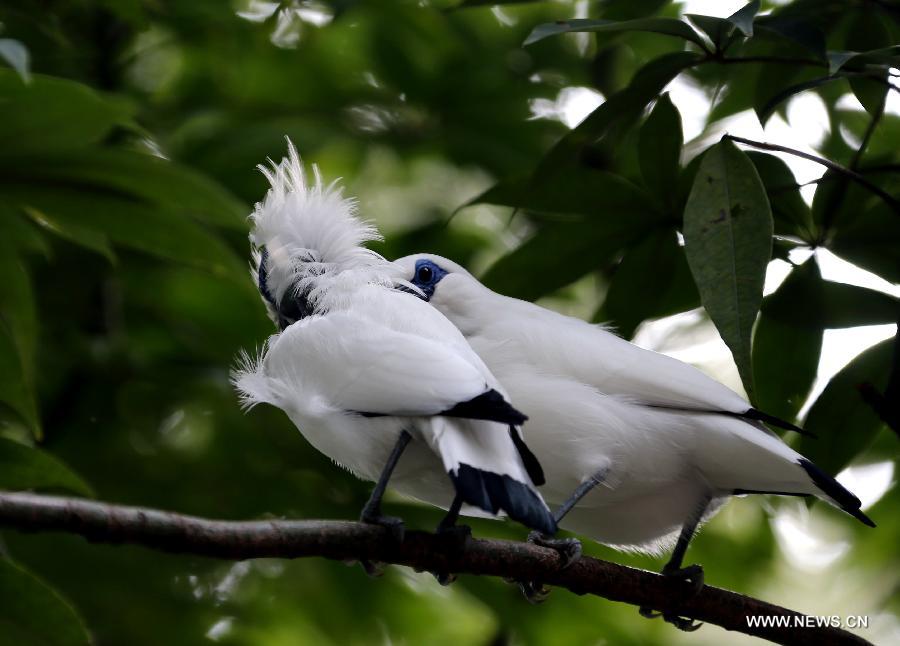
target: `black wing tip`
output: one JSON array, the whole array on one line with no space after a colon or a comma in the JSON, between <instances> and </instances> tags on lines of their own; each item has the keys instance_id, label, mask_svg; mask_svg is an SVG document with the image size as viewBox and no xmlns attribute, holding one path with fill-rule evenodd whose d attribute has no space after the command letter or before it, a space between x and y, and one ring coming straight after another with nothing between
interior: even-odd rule
<instances>
[{"instance_id":1,"label":"black wing tip","mask_svg":"<svg viewBox=\"0 0 900 646\"><path fill-rule=\"evenodd\" d=\"M509 403L500 392L494 389L490 389L467 401L458 403L451 408L441 412L439 415L499 422L506 424L518 426L524 423L528 418Z\"/></svg>"},{"instance_id":2,"label":"black wing tip","mask_svg":"<svg viewBox=\"0 0 900 646\"><path fill-rule=\"evenodd\" d=\"M455 486L457 492L464 502L494 514L501 510L514 520L550 536L557 532L556 521L538 494L525 484L514 479L509 476L479 469L466 464L460 464L455 473L451 471L449 475Z\"/></svg>"},{"instance_id":3,"label":"black wing tip","mask_svg":"<svg viewBox=\"0 0 900 646\"><path fill-rule=\"evenodd\" d=\"M807 459L801 458L798 463L807 473L818 488L840 505L841 509L869 527L876 527L876 523L860 510L861 504L859 499L836 480Z\"/></svg>"},{"instance_id":4,"label":"black wing tip","mask_svg":"<svg viewBox=\"0 0 900 646\"><path fill-rule=\"evenodd\" d=\"M818 438L815 434L787 421L754 408L750 408L739 416L744 418L763 422L782 429L792 431L813 438Z\"/></svg>"}]
</instances>

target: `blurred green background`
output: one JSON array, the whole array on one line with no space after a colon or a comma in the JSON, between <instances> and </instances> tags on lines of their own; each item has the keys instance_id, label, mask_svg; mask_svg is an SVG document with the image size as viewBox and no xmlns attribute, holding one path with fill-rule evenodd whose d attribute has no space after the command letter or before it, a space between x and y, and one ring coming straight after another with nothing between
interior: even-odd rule
<instances>
[{"instance_id":1,"label":"blurred green background","mask_svg":"<svg viewBox=\"0 0 900 646\"><path fill-rule=\"evenodd\" d=\"M237 351L255 348L274 330L249 277L246 216L267 187L255 165L285 154L285 135L329 178L339 177L387 237L377 248L389 258L420 251L440 252L468 266L496 289L590 319L612 322L625 336L698 364L739 390L742 384L730 354L700 307L712 286L695 286L680 241L684 209L701 157L724 131L784 143L835 160L899 199L900 139L900 4L888 0L765 2L728 22L741 3L642 0L512 3L365 0L287 1L50 0L0 3L0 488L64 492L218 518L355 518L370 489L310 448L282 413L262 406L244 416L228 381ZM756 151L742 156L771 204L776 242L752 354L756 402L771 412L804 421L821 439L799 447L860 494L879 528L872 531L822 505L753 497L734 500L694 541L687 560L705 565L707 582L813 614L869 615L868 640L900 643L900 521L894 471L898 438L859 396L859 384L897 396L897 367L892 352L900 270L900 215L885 201L839 174ZM428 575L392 567L377 581L358 568L318 559L230 563L86 543L75 537L2 532L0 545L0 642L7 644L304 644L643 644L752 642L710 626L690 635L639 617L636 608L556 590L544 605L532 606L503 581L466 577L443 589ZM624 21L654 16L663 22L618 24L607 32L555 35L523 47L535 26L575 17ZM387 507L416 527L432 527L441 513L392 497ZM586 542L589 554L657 571L663 559L623 554ZM513 524L477 521L475 534L524 538ZM854 349L841 351L833 331L857 330ZM747 378L751 357L736 357Z\"/></svg>"}]
</instances>

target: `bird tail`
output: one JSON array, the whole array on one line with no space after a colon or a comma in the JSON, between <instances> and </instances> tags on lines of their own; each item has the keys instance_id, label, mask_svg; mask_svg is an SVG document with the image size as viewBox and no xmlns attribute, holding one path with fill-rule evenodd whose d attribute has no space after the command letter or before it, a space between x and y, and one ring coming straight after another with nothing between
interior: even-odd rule
<instances>
[{"instance_id":1,"label":"bird tail","mask_svg":"<svg viewBox=\"0 0 900 646\"><path fill-rule=\"evenodd\" d=\"M819 490L844 511L857 519L864 524L870 527L876 527L875 523L861 510L861 502L857 497L838 482L806 458L800 458L799 463Z\"/></svg>"},{"instance_id":2,"label":"bird tail","mask_svg":"<svg viewBox=\"0 0 900 646\"><path fill-rule=\"evenodd\" d=\"M469 420L434 418L429 441L442 460L458 494L464 503L494 514L501 512L528 527L549 535L557 531L555 519L541 496L537 491L529 471L535 468L525 464L507 426L497 423Z\"/></svg>"},{"instance_id":3,"label":"bird tail","mask_svg":"<svg viewBox=\"0 0 900 646\"><path fill-rule=\"evenodd\" d=\"M777 436L751 423L737 419L717 416L696 416L693 423L704 428L701 468L708 480L720 489L729 490L738 495L750 493L805 496L814 495L827 501L869 526L875 525L860 509L860 500L834 479L806 458L788 446Z\"/></svg>"}]
</instances>

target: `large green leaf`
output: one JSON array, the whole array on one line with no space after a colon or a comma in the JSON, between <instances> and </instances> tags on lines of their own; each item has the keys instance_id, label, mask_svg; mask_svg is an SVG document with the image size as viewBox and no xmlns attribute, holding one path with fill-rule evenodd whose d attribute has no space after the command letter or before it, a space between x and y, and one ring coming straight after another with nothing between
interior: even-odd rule
<instances>
[{"instance_id":1,"label":"large green leaf","mask_svg":"<svg viewBox=\"0 0 900 646\"><path fill-rule=\"evenodd\" d=\"M0 319L0 405L4 405L14 412L36 437L41 437L40 424L33 386L26 378L26 371L22 357L9 327L6 322Z\"/></svg>"},{"instance_id":2,"label":"large green leaf","mask_svg":"<svg viewBox=\"0 0 900 646\"><path fill-rule=\"evenodd\" d=\"M895 44L893 37L881 17L881 11L857 11L856 16L848 27L845 45L848 50L862 51L887 47ZM867 78L859 76L851 76L849 82L854 94L866 110L873 115L880 115L883 110L886 95L889 87L887 83L888 70L884 68L883 72L871 71L878 78ZM855 60L851 59L843 63L844 68L855 68L860 67Z\"/></svg>"},{"instance_id":3,"label":"large green leaf","mask_svg":"<svg viewBox=\"0 0 900 646\"><path fill-rule=\"evenodd\" d=\"M62 462L46 452L0 437L0 490L14 491L25 490L42 490L67 491L84 496L94 496L90 486Z\"/></svg>"},{"instance_id":4,"label":"large green leaf","mask_svg":"<svg viewBox=\"0 0 900 646\"><path fill-rule=\"evenodd\" d=\"M807 398L817 373L824 331L821 321L805 322L804 299L810 299L812 294L821 295L823 284L817 263L813 257L801 266L794 268L776 292L764 300L753 338L753 366L756 391L756 403L761 410L785 419L793 420Z\"/></svg>"},{"instance_id":5,"label":"large green leaf","mask_svg":"<svg viewBox=\"0 0 900 646\"><path fill-rule=\"evenodd\" d=\"M773 228L772 216L765 189L753 164L731 141L725 140L708 149L701 163L684 213L684 233L687 258L704 306L733 355L746 390L752 394L751 345L752 328L761 304L766 268L771 256Z\"/></svg>"},{"instance_id":6,"label":"large green leaf","mask_svg":"<svg viewBox=\"0 0 900 646\"><path fill-rule=\"evenodd\" d=\"M14 72L0 69L0 158L17 159L29 152L65 150L84 146L100 141L115 125L127 123L132 111L122 103L102 97L86 86L75 82L38 75L32 76L32 82L26 85Z\"/></svg>"},{"instance_id":7,"label":"large green leaf","mask_svg":"<svg viewBox=\"0 0 900 646\"><path fill-rule=\"evenodd\" d=\"M645 108L679 73L700 59L699 55L689 52L676 52L661 56L646 64L639 70L626 88L612 95L577 126L561 139L541 160L533 175L533 184L538 185L553 181L571 171L573 165L579 163L589 148L593 156L611 160L615 158L622 139L640 119Z\"/></svg>"},{"instance_id":8,"label":"large green leaf","mask_svg":"<svg viewBox=\"0 0 900 646\"><path fill-rule=\"evenodd\" d=\"M523 209L536 214L572 214L595 216L611 211L620 210L648 212L655 210L653 203L642 190L623 177L609 172L587 169L578 169L558 177L553 181L534 186L526 179L501 181L468 203L486 203Z\"/></svg>"},{"instance_id":9,"label":"large green leaf","mask_svg":"<svg viewBox=\"0 0 900 646\"><path fill-rule=\"evenodd\" d=\"M791 275L797 278L788 284L790 288L780 289L765 300L762 307L762 313L771 319L806 329L830 329L894 323L900 316L900 300L882 292L853 285L821 280L817 270L805 269L815 262L807 262L800 268L794 270Z\"/></svg>"},{"instance_id":10,"label":"large green leaf","mask_svg":"<svg viewBox=\"0 0 900 646\"><path fill-rule=\"evenodd\" d=\"M668 94L664 94L659 99L639 131L639 160L641 172L645 182L652 194L660 196L661 202L669 209L673 208L677 202L677 185L680 168L679 164L683 139L681 118L677 109L672 103Z\"/></svg>"},{"instance_id":11,"label":"large green leaf","mask_svg":"<svg viewBox=\"0 0 900 646\"><path fill-rule=\"evenodd\" d=\"M603 217L579 222L562 222L545 225L521 246L492 265L482 280L488 287L506 295L529 300L534 300L566 285L598 268L620 250L640 238L651 225L651 221L645 214L612 211Z\"/></svg>"},{"instance_id":12,"label":"large green leaf","mask_svg":"<svg viewBox=\"0 0 900 646\"><path fill-rule=\"evenodd\" d=\"M50 587L20 567L6 559L0 557L0 643L18 646L89 646L91 640L81 619L69 603Z\"/></svg>"},{"instance_id":13,"label":"large green leaf","mask_svg":"<svg viewBox=\"0 0 900 646\"><path fill-rule=\"evenodd\" d=\"M774 230L777 235L787 235L796 236L808 242L816 240L809 207L803 199L794 175L784 160L773 155L756 151L747 151L747 155L753 163L765 187L772 211L774 222Z\"/></svg>"},{"instance_id":14,"label":"large green leaf","mask_svg":"<svg viewBox=\"0 0 900 646\"><path fill-rule=\"evenodd\" d=\"M78 220L59 218L55 217L30 206L21 206L22 213L42 229L70 242L100 254L112 263L116 263L116 257L108 237L102 230L95 229L79 224Z\"/></svg>"},{"instance_id":15,"label":"large green leaf","mask_svg":"<svg viewBox=\"0 0 900 646\"><path fill-rule=\"evenodd\" d=\"M612 279L603 306L594 320L611 321L623 337L630 338L639 324L645 320L669 315L695 308L700 304L699 297L686 261L684 251L678 243L674 229L653 232L637 244L627 250Z\"/></svg>"},{"instance_id":16,"label":"large green leaf","mask_svg":"<svg viewBox=\"0 0 900 646\"><path fill-rule=\"evenodd\" d=\"M210 223L235 229L245 229L247 209L219 185L188 167L148 154L127 150L106 148L73 152L45 157L18 159L13 167L3 170L9 180L16 179L39 183L45 186L62 185L76 185L95 190L104 190L128 195L175 210L184 211Z\"/></svg>"},{"instance_id":17,"label":"large green leaf","mask_svg":"<svg viewBox=\"0 0 900 646\"><path fill-rule=\"evenodd\" d=\"M817 438L802 437L796 449L827 472L837 473L868 445L883 426L883 422L863 399L859 389L866 383L883 393L890 375L894 339L888 339L861 353L835 376L812 406L804 424L805 428L818 436Z\"/></svg>"},{"instance_id":18,"label":"large green leaf","mask_svg":"<svg viewBox=\"0 0 900 646\"><path fill-rule=\"evenodd\" d=\"M34 386L35 370L35 352L37 333L37 319L30 278L19 256L7 241L1 241L0 247L0 334L0 401L16 412L38 438L41 434L41 430Z\"/></svg>"},{"instance_id":19,"label":"large green leaf","mask_svg":"<svg viewBox=\"0 0 900 646\"><path fill-rule=\"evenodd\" d=\"M230 277L244 284L245 265L218 236L185 215L139 201L106 193L55 186L49 190L41 190L32 185L0 182L0 195L11 203L40 214L40 218L59 229L72 226L102 233L117 244L168 259L203 268L218 275Z\"/></svg>"},{"instance_id":20,"label":"large green leaf","mask_svg":"<svg viewBox=\"0 0 900 646\"><path fill-rule=\"evenodd\" d=\"M867 209L857 210L853 218L842 221L841 226L837 227L827 244L830 250L849 261L881 276L890 282L900 283L900 216L884 203L880 202Z\"/></svg>"},{"instance_id":21,"label":"large green leaf","mask_svg":"<svg viewBox=\"0 0 900 646\"><path fill-rule=\"evenodd\" d=\"M539 25L535 28L524 42L526 46L552 36L565 33L582 32L589 32L612 33L634 31L652 32L681 38L687 41L692 42L705 50L706 45L698 33L687 23L678 19L663 17L653 17L622 21L599 20L589 19L572 19Z\"/></svg>"}]
</instances>

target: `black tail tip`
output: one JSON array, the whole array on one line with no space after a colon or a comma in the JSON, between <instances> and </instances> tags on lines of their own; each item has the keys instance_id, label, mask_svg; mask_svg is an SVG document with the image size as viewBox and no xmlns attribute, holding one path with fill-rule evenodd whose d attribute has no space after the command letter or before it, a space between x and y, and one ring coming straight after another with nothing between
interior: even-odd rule
<instances>
[{"instance_id":1,"label":"black tail tip","mask_svg":"<svg viewBox=\"0 0 900 646\"><path fill-rule=\"evenodd\" d=\"M499 474L475 468L466 464L460 464L455 473L451 471L449 475L463 501L493 514L503 511L512 519L546 535L556 534L557 528L555 519L539 495L526 484L518 481L505 474Z\"/></svg>"},{"instance_id":2,"label":"black tail tip","mask_svg":"<svg viewBox=\"0 0 900 646\"><path fill-rule=\"evenodd\" d=\"M807 459L801 458L798 463L807 473L816 486L839 505L841 509L869 527L876 527L875 523L865 514L860 510L861 504L859 499L836 480Z\"/></svg>"}]
</instances>

